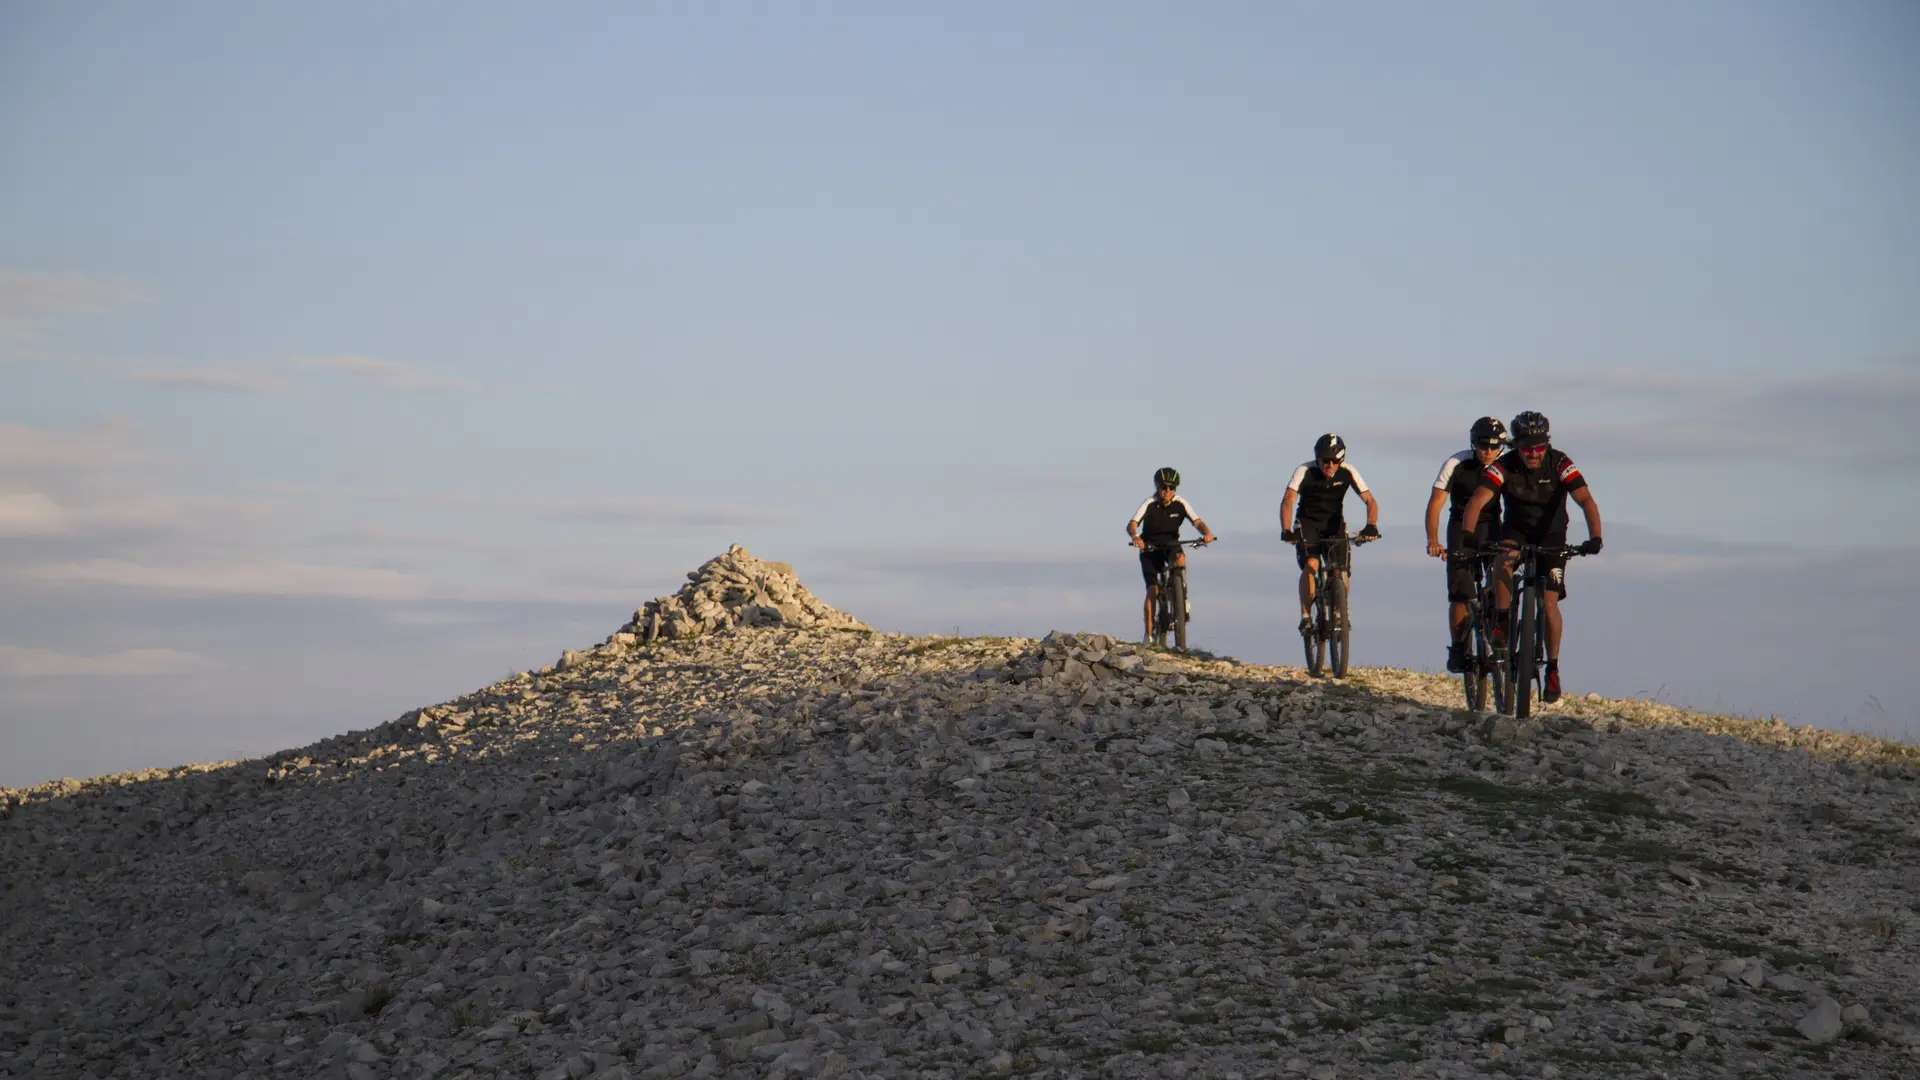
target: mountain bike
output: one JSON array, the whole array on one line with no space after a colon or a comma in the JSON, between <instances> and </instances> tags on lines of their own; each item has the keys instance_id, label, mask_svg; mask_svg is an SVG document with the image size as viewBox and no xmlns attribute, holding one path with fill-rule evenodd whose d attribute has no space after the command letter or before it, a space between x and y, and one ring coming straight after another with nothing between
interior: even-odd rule
<instances>
[{"instance_id":1,"label":"mountain bike","mask_svg":"<svg viewBox=\"0 0 1920 1080\"><path fill-rule=\"evenodd\" d=\"M1351 629L1345 580L1335 568L1329 566L1328 552L1343 539L1350 542L1349 551L1372 540L1355 533L1342 536L1325 537L1311 542L1295 541L1311 557L1319 558L1313 581L1314 600L1308 628L1301 631L1309 675L1318 677L1327 667L1330 658L1332 677L1343 678L1348 668Z\"/></svg>"},{"instance_id":2,"label":"mountain bike","mask_svg":"<svg viewBox=\"0 0 1920 1080\"><path fill-rule=\"evenodd\" d=\"M1466 647L1465 667L1462 678L1468 709L1506 713L1510 709L1508 670L1503 658L1496 656L1493 646L1493 630L1497 614L1491 561L1499 556L1499 551L1477 549L1469 551L1447 551L1448 559L1473 560L1473 596L1468 605L1468 624L1463 643Z\"/></svg>"},{"instance_id":3,"label":"mountain bike","mask_svg":"<svg viewBox=\"0 0 1920 1080\"><path fill-rule=\"evenodd\" d=\"M1509 612L1507 671L1513 716L1522 719L1529 718L1536 687L1544 687L1544 673L1547 660L1547 630L1545 622L1543 594L1549 580L1538 564L1542 556L1580 556L1587 553L1578 548L1562 545L1539 545L1523 544L1518 547L1511 594L1515 602Z\"/></svg>"},{"instance_id":4,"label":"mountain bike","mask_svg":"<svg viewBox=\"0 0 1920 1080\"><path fill-rule=\"evenodd\" d=\"M1188 610L1185 568L1169 558L1166 565L1157 574L1157 598L1153 613L1153 624L1148 630L1147 638L1152 644L1164 647L1171 632L1176 650L1187 649L1187 628ZM1143 551L1177 551L1186 547L1199 548L1207 543L1202 539L1175 541L1171 543L1147 543Z\"/></svg>"}]
</instances>

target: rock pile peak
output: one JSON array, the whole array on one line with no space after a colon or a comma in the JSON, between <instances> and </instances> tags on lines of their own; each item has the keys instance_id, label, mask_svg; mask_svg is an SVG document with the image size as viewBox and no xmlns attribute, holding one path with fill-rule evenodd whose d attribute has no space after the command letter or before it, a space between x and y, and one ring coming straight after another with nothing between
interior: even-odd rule
<instances>
[{"instance_id":1,"label":"rock pile peak","mask_svg":"<svg viewBox=\"0 0 1920 1080\"><path fill-rule=\"evenodd\" d=\"M644 644L659 639L691 638L739 626L870 630L863 622L824 603L799 582L791 564L761 560L737 544L688 573L689 583L672 596L656 598L634 612L633 619L612 637L613 644Z\"/></svg>"}]
</instances>

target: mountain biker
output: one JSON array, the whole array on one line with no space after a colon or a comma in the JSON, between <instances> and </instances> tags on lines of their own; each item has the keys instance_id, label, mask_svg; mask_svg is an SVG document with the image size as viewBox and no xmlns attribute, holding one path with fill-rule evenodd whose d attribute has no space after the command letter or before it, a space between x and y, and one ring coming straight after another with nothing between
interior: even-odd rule
<instances>
[{"instance_id":1,"label":"mountain biker","mask_svg":"<svg viewBox=\"0 0 1920 1080\"><path fill-rule=\"evenodd\" d=\"M1304 633L1312 629L1311 607L1314 599L1313 575L1319 570L1319 554L1309 556L1307 547L1323 539L1331 541L1326 551L1330 569L1340 574L1350 593L1349 546L1345 533L1344 500L1349 491L1358 492L1367 509L1367 524L1358 535L1365 540L1379 539L1377 503L1361 475L1346 462L1347 445L1336 433L1323 434L1315 443L1313 460L1297 466L1290 479L1279 510L1283 542L1296 544L1296 561L1301 570L1298 593L1301 607L1300 631ZM1296 503L1300 515L1295 522Z\"/></svg>"},{"instance_id":2,"label":"mountain biker","mask_svg":"<svg viewBox=\"0 0 1920 1080\"><path fill-rule=\"evenodd\" d=\"M1186 567L1185 556L1178 543L1181 525L1189 520L1202 535L1202 542L1210 544L1216 540L1210 529L1184 498L1176 493L1181 480L1179 473L1171 467L1162 467L1153 474L1154 494L1141 504L1125 527L1129 539L1140 552L1139 558L1146 589L1144 620L1148 638L1152 637L1154 608L1159 594L1158 577L1170 566Z\"/></svg>"},{"instance_id":3,"label":"mountain biker","mask_svg":"<svg viewBox=\"0 0 1920 1080\"><path fill-rule=\"evenodd\" d=\"M1565 503L1570 496L1582 509L1589 538L1576 549L1589 556L1602 550L1602 524L1598 507L1580 470L1565 453L1551 446L1549 420L1540 412L1528 411L1515 415L1509 429L1514 448L1485 469L1483 483L1470 499L1462 516L1462 546L1471 549L1478 543L1477 529L1481 515L1497 494L1502 499L1504 520L1498 532L1500 546L1508 552L1496 577L1496 643L1504 646L1504 630L1511 601L1511 580L1518 545L1565 546L1569 521ZM1566 594L1565 572L1566 556L1540 556L1539 568L1548 575L1548 587L1543 590L1547 643L1546 679L1540 697L1545 704L1557 701L1561 695L1558 663L1562 626L1559 604Z\"/></svg>"},{"instance_id":4,"label":"mountain biker","mask_svg":"<svg viewBox=\"0 0 1920 1080\"><path fill-rule=\"evenodd\" d=\"M1427 553L1434 558L1447 558L1446 573L1449 607L1450 642L1447 654L1447 672L1460 673L1466 668L1466 645L1464 640L1468 625L1468 605L1474 598L1474 567L1471 559L1447 553L1460 551L1463 509L1481 485L1485 469L1499 459L1505 444L1507 428L1499 419L1488 415L1472 423L1470 430L1470 448L1453 454L1443 462L1433 486L1426 512ZM1484 545L1501 523L1497 504L1489 512L1483 511L1477 530L1477 539ZM1451 502L1444 543L1439 530L1440 509Z\"/></svg>"}]
</instances>

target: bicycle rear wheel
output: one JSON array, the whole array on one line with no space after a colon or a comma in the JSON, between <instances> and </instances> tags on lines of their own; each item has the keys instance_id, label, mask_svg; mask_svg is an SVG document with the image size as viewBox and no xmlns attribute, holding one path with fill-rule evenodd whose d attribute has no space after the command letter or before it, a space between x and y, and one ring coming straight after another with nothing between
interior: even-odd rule
<instances>
[{"instance_id":1,"label":"bicycle rear wheel","mask_svg":"<svg viewBox=\"0 0 1920 1080\"><path fill-rule=\"evenodd\" d=\"M1316 579L1316 591L1314 601L1310 608L1309 626L1301 632L1306 658L1306 667L1309 675L1318 677L1324 668L1325 638L1321 632L1326 624L1324 597L1324 584Z\"/></svg>"},{"instance_id":2,"label":"bicycle rear wheel","mask_svg":"<svg viewBox=\"0 0 1920 1080\"><path fill-rule=\"evenodd\" d=\"M1488 651L1486 642L1477 619L1470 619L1461 647L1466 654L1462 679L1468 709L1475 711L1486 711L1489 680L1485 659Z\"/></svg>"},{"instance_id":3,"label":"bicycle rear wheel","mask_svg":"<svg viewBox=\"0 0 1920 1080\"><path fill-rule=\"evenodd\" d=\"M1496 712L1507 713L1511 711L1511 689L1506 658L1494 649L1492 643L1493 626L1498 616L1489 603L1482 608L1478 628L1480 642L1478 659L1483 673L1489 684L1491 709Z\"/></svg>"},{"instance_id":4,"label":"bicycle rear wheel","mask_svg":"<svg viewBox=\"0 0 1920 1080\"><path fill-rule=\"evenodd\" d=\"M1515 718L1522 719L1530 718L1533 691L1537 673L1537 647L1536 636L1539 617L1539 589L1531 580L1523 595L1519 624L1516 630L1515 657L1512 675Z\"/></svg>"},{"instance_id":5,"label":"bicycle rear wheel","mask_svg":"<svg viewBox=\"0 0 1920 1080\"><path fill-rule=\"evenodd\" d=\"M1348 670L1350 635L1350 624L1345 583L1339 574L1330 574L1328 582L1328 608L1331 620L1328 637L1332 677L1343 678Z\"/></svg>"},{"instance_id":6,"label":"bicycle rear wheel","mask_svg":"<svg viewBox=\"0 0 1920 1080\"><path fill-rule=\"evenodd\" d=\"M1184 569L1175 566L1169 573L1169 600L1175 648L1184 651L1187 647L1186 589Z\"/></svg>"}]
</instances>

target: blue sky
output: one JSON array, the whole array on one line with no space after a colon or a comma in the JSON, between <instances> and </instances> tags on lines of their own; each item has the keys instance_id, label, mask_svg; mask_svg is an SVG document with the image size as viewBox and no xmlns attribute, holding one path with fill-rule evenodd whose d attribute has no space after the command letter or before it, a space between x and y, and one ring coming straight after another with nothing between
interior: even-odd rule
<instances>
[{"instance_id":1,"label":"blue sky","mask_svg":"<svg viewBox=\"0 0 1920 1080\"><path fill-rule=\"evenodd\" d=\"M893 630L1131 629L1138 581L1118 532L1156 465L1172 463L1219 532L1213 644L1253 660L1291 657L1274 512L1283 478L1324 429L1343 431L1385 508L1367 661L1433 666L1437 587L1413 553L1426 485L1476 415L1542 408L1591 479L1614 535L1569 608L1569 685L1836 724L1920 732L1912 542L1920 519L1920 134L1920 13L1907 3L1515 5L442 5L24 4L0 9L0 784L270 749L393 716L596 639L730 541L793 563L826 598ZM1840 628L1800 640L1816 612Z\"/></svg>"}]
</instances>

